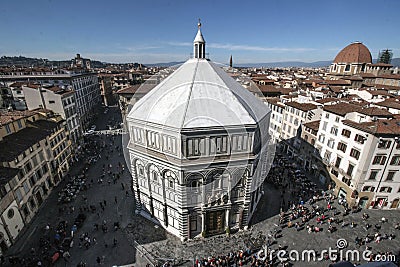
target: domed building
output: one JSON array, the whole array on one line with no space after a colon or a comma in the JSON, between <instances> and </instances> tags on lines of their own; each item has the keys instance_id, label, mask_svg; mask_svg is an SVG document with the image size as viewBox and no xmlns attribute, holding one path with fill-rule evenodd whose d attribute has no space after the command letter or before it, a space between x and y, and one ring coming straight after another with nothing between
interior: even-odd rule
<instances>
[{"instance_id":1,"label":"domed building","mask_svg":"<svg viewBox=\"0 0 400 267\"><path fill-rule=\"evenodd\" d=\"M187 61L142 98L133 106L127 118L130 140L128 146L131 165L131 171L137 213L156 221L168 231L183 240L201 236L211 236L247 226L263 193L262 186L273 160L274 146L270 144L270 138L268 134L270 111L266 105L233 79L220 67L206 58L205 47L206 43L201 32L199 22L198 31L193 43L193 57Z\"/></svg>"},{"instance_id":2,"label":"domed building","mask_svg":"<svg viewBox=\"0 0 400 267\"><path fill-rule=\"evenodd\" d=\"M365 45L360 42L354 42L347 46L339 52L333 61L330 67L330 76L337 77L351 76L365 71L367 64L372 64L372 58L371 54L369 50Z\"/></svg>"}]
</instances>

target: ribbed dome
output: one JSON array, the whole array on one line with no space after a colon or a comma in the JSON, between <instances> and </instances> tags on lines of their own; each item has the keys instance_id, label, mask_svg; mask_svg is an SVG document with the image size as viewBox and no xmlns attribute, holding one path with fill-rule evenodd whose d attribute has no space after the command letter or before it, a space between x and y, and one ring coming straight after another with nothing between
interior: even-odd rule
<instances>
[{"instance_id":1,"label":"ribbed dome","mask_svg":"<svg viewBox=\"0 0 400 267\"><path fill-rule=\"evenodd\" d=\"M365 45L360 42L355 42L347 46L338 53L333 62L334 63L372 63L372 58L371 54L369 50Z\"/></svg>"}]
</instances>

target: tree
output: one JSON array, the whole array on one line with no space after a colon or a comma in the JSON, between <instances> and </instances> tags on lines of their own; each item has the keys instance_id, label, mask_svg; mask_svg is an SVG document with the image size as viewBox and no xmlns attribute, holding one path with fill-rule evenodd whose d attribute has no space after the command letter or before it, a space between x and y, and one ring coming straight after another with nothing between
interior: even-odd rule
<instances>
[{"instance_id":1,"label":"tree","mask_svg":"<svg viewBox=\"0 0 400 267\"><path fill-rule=\"evenodd\" d=\"M390 64L392 58L392 54L391 50L387 49L385 50L379 54L378 63L381 63Z\"/></svg>"}]
</instances>

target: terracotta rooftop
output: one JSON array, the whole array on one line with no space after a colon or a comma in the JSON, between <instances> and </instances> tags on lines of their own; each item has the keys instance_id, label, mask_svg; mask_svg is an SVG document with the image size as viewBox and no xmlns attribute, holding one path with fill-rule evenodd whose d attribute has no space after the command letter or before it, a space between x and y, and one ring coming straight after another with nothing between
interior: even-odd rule
<instances>
[{"instance_id":1,"label":"terracotta rooftop","mask_svg":"<svg viewBox=\"0 0 400 267\"><path fill-rule=\"evenodd\" d=\"M276 81L274 80L269 79L266 77L251 77L251 80L256 81L264 81L266 83L273 83Z\"/></svg>"},{"instance_id":2,"label":"terracotta rooftop","mask_svg":"<svg viewBox=\"0 0 400 267\"><path fill-rule=\"evenodd\" d=\"M345 89L344 90L342 86L329 86L329 89L336 93L339 93L344 91Z\"/></svg>"},{"instance_id":3,"label":"terracotta rooftop","mask_svg":"<svg viewBox=\"0 0 400 267\"><path fill-rule=\"evenodd\" d=\"M2 141L0 141L0 147L7 148L7 150L5 149L0 150L0 161L5 162L9 162L13 160L24 151L32 146L41 140L52 134L53 129L55 129L59 125L55 122L49 121L44 121L44 123L40 120L31 123L31 126L25 128L17 132L10 135L4 137Z\"/></svg>"},{"instance_id":4,"label":"terracotta rooftop","mask_svg":"<svg viewBox=\"0 0 400 267\"><path fill-rule=\"evenodd\" d=\"M117 94L122 94L120 95L127 94L134 94L136 93L141 94L145 94L152 90L156 85L157 84L151 84L146 83L142 84L139 84L131 86L127 88L121 89L117 91Z\"/></svg>"},{"instance_id":5,"label":"terracotta rooftop","mask_svg":"<svg viewBox=\"0 0 400 267\"><path fill-rule=\"evenodd\" d=\"M140 86L140 84L136 84L138 85L134 85L123 89L118 90L117 93L118 94L135 94L138 89Z\"/></svg>"},{"instance_id":6,"label":"terracotta rooftop","mask_svg":"<svg viewBox=\"0 0 400 267\"><path fill-rule=\"evenodd\" d=\"M293 107L295 108L306 112L312 110L317 109L317 106L313 104L309 103L299 103L295 101L293 101L285 103L287 107L288 106Z\"/></svg>"},{"instance_id":7,"label":"terracotta rooftop","mask_svg":"<svg viewBox=\"0 0 400 267\"><path fill-rule=\"evenodd\" d=\"M369 107L365 108L362 108L357 111L359 113L373 117L373 116L389 118L393 117L393 114L386 110L381 108L375 107Z\"/></svg>"},{"instance_id":8,"label":"terracotta rooftop","mask_svg":"<svg viewBox=\"0 0 400 267\"><path fill-rule=\"evenodd\" d=\"M336 63L372 63L372 58L371 54L369 50L365 45L360 42L356 42L347 46L338 53L333 62Z\"/></svg>"},{"instance_id":9,"label":"terracotta rooftop","mask_svg":"<svg viewBox=\"0 0 400 267\"><path fill-rule=\"evenodd\" d=\"M340 79L337 80L325 80L324 83L330 85L338 86L342 85L344 86L352 84L348 81Z\"/></svg>"},{"instance_id":10,"label":"terracotta rooftop","mask_svg":"<svg viewBox=\"0 0 400 267\"><path fill-rule=\"evenodd\" d=\"M360 73L359 75L363 78L376 78L376 75L371 73Z\"/></svg>"},{"instance_id":11,"label":"terracotta rooftop","mask_svg":"<svg viewBox=\"0 0 400 267\"><path fill-rule=\"evenodd\" d=\"M343 120L342 123L344 124L368 133L375 135L381 135L398 136L400 132L400 120L398 119L394 119L388 120L382 119L384 120L379 120L371 122L367 122L359 123L349 120Z\"/></svg>"},{"instance_id":12,"label":"terracotta rooftop","mask_svg":"<svg viewBox=\"0 0 400 267\"><path fill-rule=\"evenodd\" d=\"M391 108L400 110L400 101L398 99L392 98L388 98L390 99L385 99L384 101L375 103L373 104L388 108Z\"/></svg>"},{"instance_id":13,"label":"terracotta rooftop","mask_svg":"<svg viewBox=\"0 0 400 267\"><path fill-rule=\"evenodd\" d=\"M388 93L386 90L378 89L364 88L358 89L361 91L366 91L370 93L371 95L375 96L379 95L388 96L393 96L393 94Z\"/></svg>"},{"instance_id":14,"label":"terracotta rooftop","mask_svg":"<svg viewBox=\"0 0 400 267\"><path fill-rule=\"evenodd\" d=\"M325 98L315 101L315 102L323 104L334 102L340 101L339 100L339 99L331 97L327 97L329 98Z\"/></svg>"},{"instance_id":15,"label":"terracotta rooftop","mask_svg":"<svg viewBox=\"0 0 400 267\"><path fill-rule=\"evenodd\" d=\"M371 64L368 66L377 67L390 67L388 68L393 67L393 65L384 63L373 63L375 64Z\"/></svg>"},{"instance_id":16,"label":"terracotta rooftop","mask_svg":"<svg viewBox=\"0 0 400 267\"><path fill-rule=\"evenodd\" d=\"M380 74L382 75L378 75L377 78L393 79L399 80L400 78L400 74Z\"/></svg>"},{"instance_id":17,"label":"terracotta rooftop","mask_svg":"<svg viewBox=\"0 0 400 267\"><path fill-rule=\"evenodd\" d=\"M313 130L318 131L320 123L320 120L318 120L316 121L308 122L303 124L304 127L309 128Z\"/></svg>"},{"instance_id":18,"label":"terracotta rooftop","mask_svg":"<svg viewBox=\"0 0 400 267\"><path fill-rule=\"evenodd\" d=\"M318 84L324 81L325 80L315 79L308 79L310 80L305 80L301 81L302 84L306 84L311 85L314 83Z\"/></svg>"},{"instance_id":19,"label":"terracotta rooftop","mask_svg":"<svg viewBox=\"0 0 400 267\"><path fill-rule=\"evenodd\" d=\"M360 105L352 104L344 102L342 102L335 104L331 105L327 105L323 107L323 110L337 115L344 116L349 113L353 112L357 112L361 107Z\"/></svg>"},{"instance_id":20,"label":"terracotta rooftop","mask_svg":"<svg viewBox=\"0 0 400 267\"><path fill-rule=\"evenodd\" d=\"M270 98L266 98L265 100L269 103L273 105L280 106L278 107L284 108L285 106L284 104L280 102L280 98L276 97L272 97Z\"/></svg>"},{"instance_id":21,"label":"terracotta rooftop","mask_svg":"<svg viewBox=\"0 0 400 267\"><path fill-rule=\"evenodd\" d=\"M375 84L375 87L379 89L391 90L395 90L400 91L400 86L387 85L379 84Z\"/></svg>"},{"instance_id":22,"label":"terracotta rooftop","mask_svg":"<svg viewBox=\"0 0 400 267\"><path fill-rule=\"evenodd\" d=\"M16 120L34 115L36 112L26 110L28 111L14 111L0 112L0 125L4 125Z\"/></svg>"}]
</instances>

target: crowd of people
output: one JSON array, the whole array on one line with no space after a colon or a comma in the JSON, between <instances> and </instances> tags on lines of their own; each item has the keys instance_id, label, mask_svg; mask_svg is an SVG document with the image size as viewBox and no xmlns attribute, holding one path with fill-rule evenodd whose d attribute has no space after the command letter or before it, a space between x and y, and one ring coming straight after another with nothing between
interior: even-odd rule
<instances>
[{"instance_id":1,"label":"crowd of people","mask_svg":"<svg viewBox=\"0 0 400 267\"><path fill-rule=\"evenodd\" d=\"M324 231L331 234L347 227L354 228L358 227L357 232L360 236L355 237L355 244L361 249L371 251L370 262L377 255L392 255L397 252L397 259L400 259L399 251L376 251L372 253L371 243L377 244L397 238L400 228L399 222L388 232L382 232L382 224L387 223L387 219L383 218L378 222L372 222L367 213L361 213L359 208L350 208L343 199L337 198L333 195L331 190L320 190L315 183L309 180L303 172L285 156L277 155L270 172L266 180L267 186L273 186L280 191L281 199L281 210L274 228L265 235L265 243L261 246L246 246L242 250L232 251L224 255L205 257L195 260L194 267L210 266L217 267L231 267L247 266L256 267L279 266L291 266L296 263L285 260L281 260L272 252L282 250L289 252L289 248L279 241L285 234L289 234L293 231L301 231L309 235L323 235ZM335 262L340 258L330 258L328 254L324 253L315 256L324 260L326 265ZM355 216L360 217L365 224L359 225L350 218ZM168 262L163 266L170 266Z\"/></svg>"},{"instance_id":2,"label":"crowd of people","mask_svg":"<svg viewBox=\"0 0 400 267\"><path fill-rule=\"evenodd\" d=\"M98 243L97 237L108 232L111 228L115 231L120 230L120 223L116 215L114 221L108 221L101 219L103 213L107 208L107 201L105 199L97 203L91 202L87 197L90 193L91 188L98 186L107 186L113 184L120 183L123 195L130 193L126 190L130 187L124 183L119 181L125 171L125 163L119 162L114 166L108 162L115 152L121 150L116 143L116 136L109 136L89 135L84 137L84 142L74 154L71 164L71 172L64 177L64 181L60 185L58 200L58 215L54 221L45 224L40 231L40 236L36 243L30 250L28 254L22 255L9 256L7 260L10 265L15 266L52 266L56 261L63 260L68 264L73 256L70 250L74 247L78 247L81 249L89 250L94 244ZM91 214L96 214L101 221L101 225L95 223L91 231L83 231L82 227L86 220ZM89 177L88 171L96 165L102 167L102 175L99 177ZM108 243L102 244L105 248L110 247L115 247L119 244L115 237ZM95 259L98 264L104 263L104 256L99 256ZM83 267L87 265L84 259L77 265ZM98 161L102 159L105 163L101 165ZM115 196L113 201L118 202L118 197ZM112 202L108 207L113 208ZM117 155L121 156L121 152Z\"/></svg>"}]
</instances>

